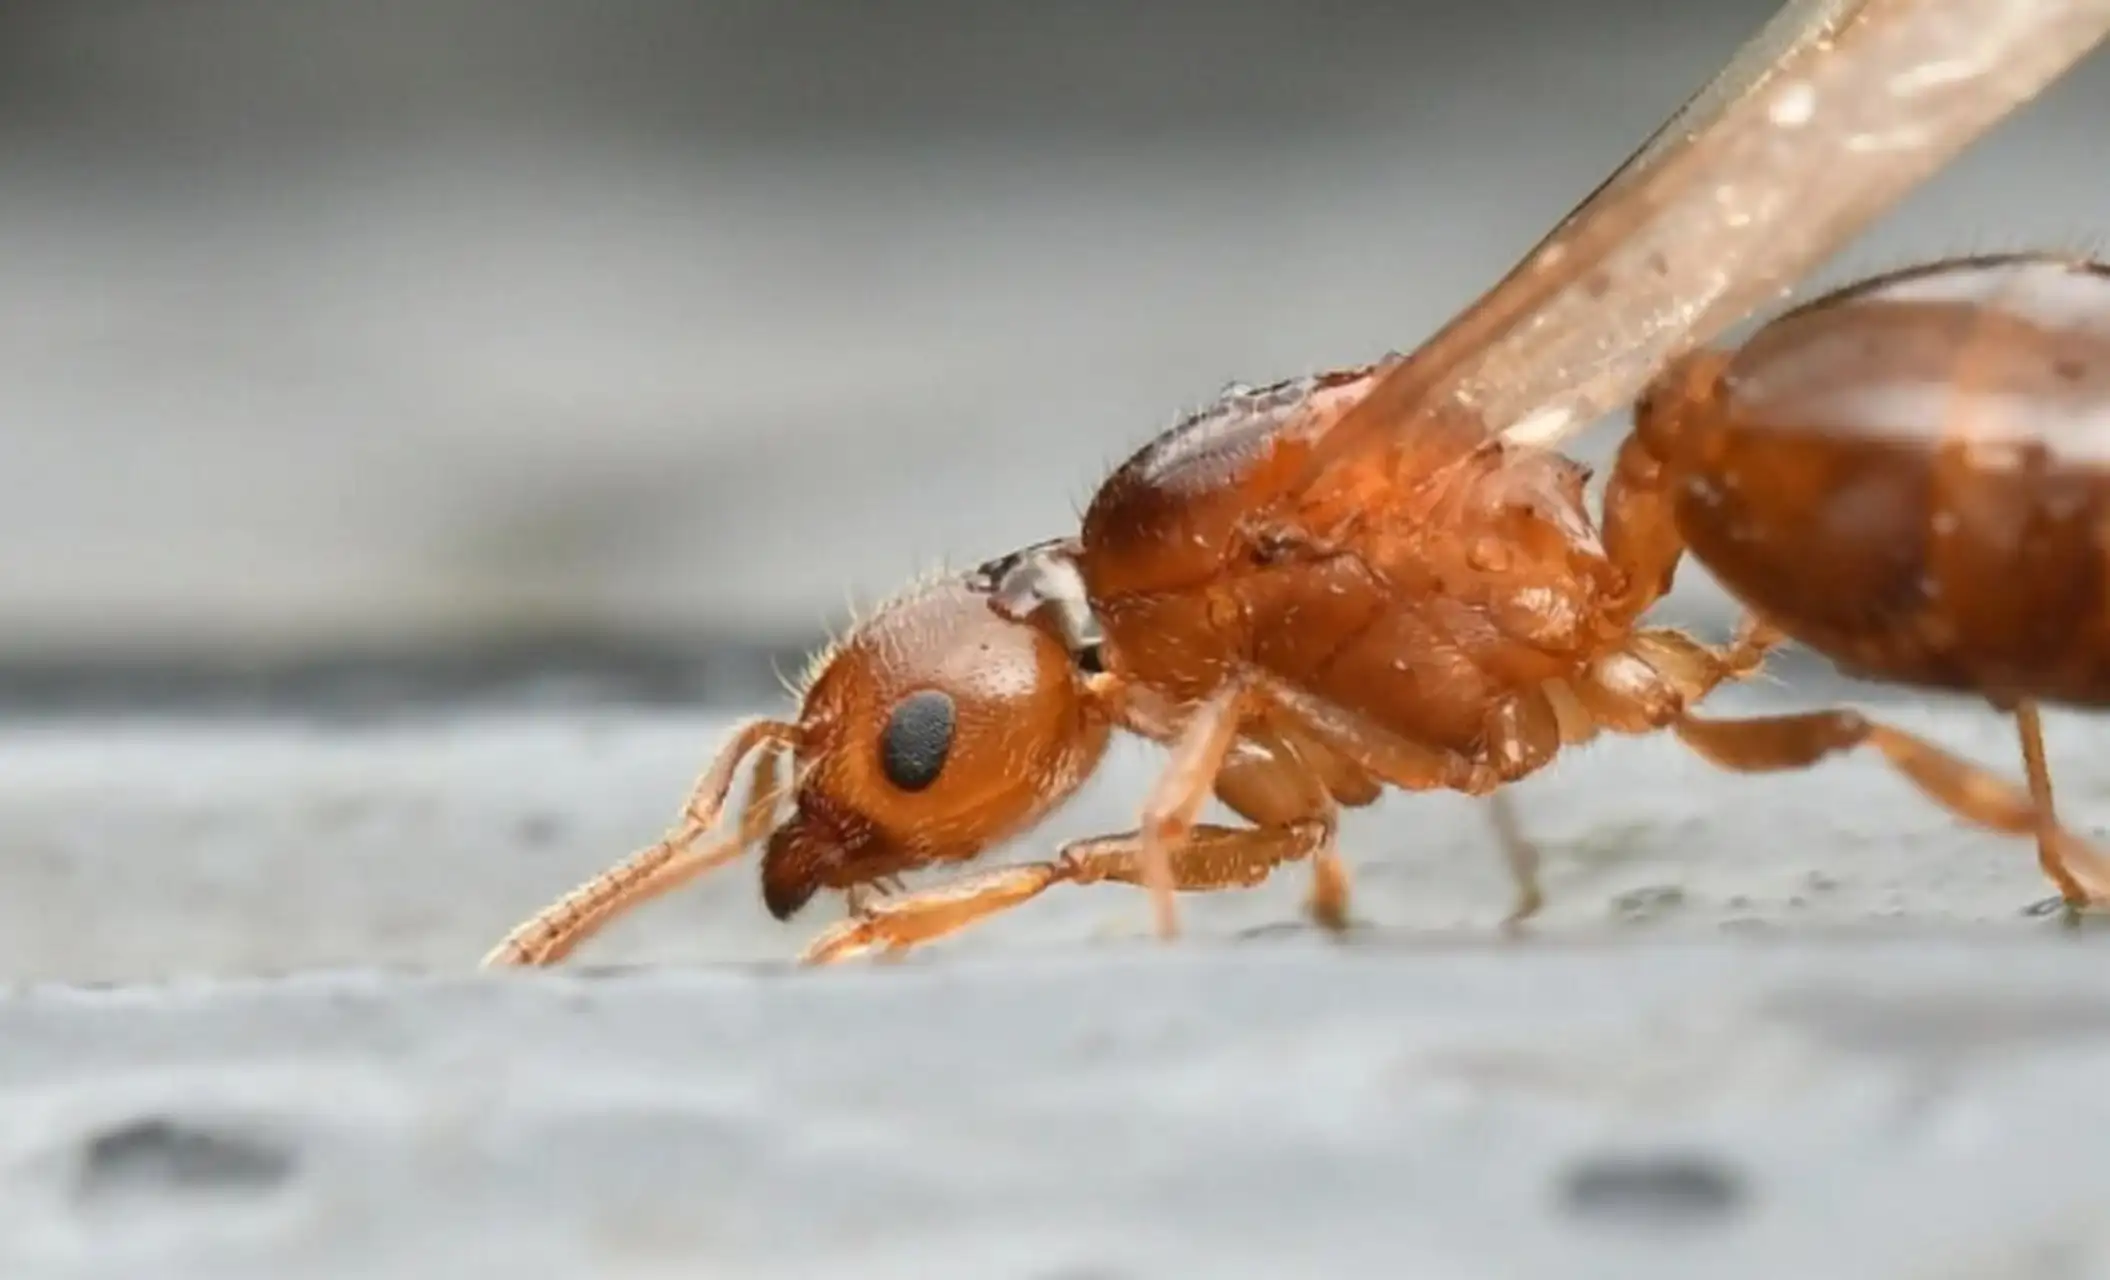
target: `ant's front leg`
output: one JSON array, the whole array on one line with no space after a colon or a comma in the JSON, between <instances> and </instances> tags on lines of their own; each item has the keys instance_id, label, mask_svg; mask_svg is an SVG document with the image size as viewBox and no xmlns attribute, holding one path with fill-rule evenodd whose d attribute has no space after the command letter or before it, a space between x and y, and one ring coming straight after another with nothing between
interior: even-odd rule
<instances>
[{"instance_id":1,"label":"ant's front leg","mask_svg":"<svg viewBox=\"0 0 2110 1280\"><path fill-rule=\"evenodd\" d=\"M1143 885L1147 881L1142 833L1136 831L1070 842L1050 861L996 869L897 897L863 901L859 914L822 933L804 952L802 964L831 963L873 951L894 955L969 927L983 919L1022 904L1055 884L1113 882ZM1205 824L1192 827L1167 852L1172 885L1178 891L1207 892L1254 887L1278 866L1331 852L1334 828L1329 822L1307 821L1277 827L1231 828Z\"/></svg>"},{"instance_id":2,"label":"ant's front leg","mask_svg":"<svg viewBox=\"0 0 2110 1280\"><path fill-rule=\"evenodd\" d=\"M1146 798L1140 829L1135 833L1137 874L1151 896L1157 936L1168 941L1178 933L1174 893L1183 887L1171 865L1176 850L1200 830L1194 820L1204 806L1235 742L1260 705L1257 689L1248 680L1235 676L1192 714L1171 741L1171 757Z\"/></svg>"}]
</instances>

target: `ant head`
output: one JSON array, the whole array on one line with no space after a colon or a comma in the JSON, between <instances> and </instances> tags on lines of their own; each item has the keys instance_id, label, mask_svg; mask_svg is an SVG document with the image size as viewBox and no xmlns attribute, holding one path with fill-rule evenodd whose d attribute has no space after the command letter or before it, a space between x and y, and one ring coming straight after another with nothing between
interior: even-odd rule
<instances>
[{"instance_id":1,"label":"ant head","mask_svg":"<svg viewBox=\"0 0 2110 1280\"><path fill-rule=\"evenodd\" d=\"M904 592L862 622L819 663L806 689L795 736L795 812L769 836L762 864L764 902L775 917L786 920L822 888L846 888L935 863L966 859L1037 822L1072 793L1097 764L1111 733L1097 643L1068 549L1050 543Z\"/></svg>"}]
</instances>

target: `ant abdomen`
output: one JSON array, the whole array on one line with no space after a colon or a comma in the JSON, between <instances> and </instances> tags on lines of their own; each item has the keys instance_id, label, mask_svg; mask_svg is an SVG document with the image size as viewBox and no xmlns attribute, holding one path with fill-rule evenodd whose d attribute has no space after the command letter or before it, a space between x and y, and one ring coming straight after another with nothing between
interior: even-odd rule
<instances>
[{"instance_id":1,"label":"ant abdomen","mask_svg":"<svg viewBox=\"0 0 2110 1280\"><path fill-rule=\"evenodd\" d=\"M2110 703L2110 601L2104 592L2110 554L2110 272L2097 265L2036 254L1942 262L1878 277L1820 298L1773 321L1733 353L1670 374L1643 408L1642 436L1670 468L1677 522L1690 551L1743 603L1854 674L1929 687L2089 704Z\"/></svg>"}]
</instances>

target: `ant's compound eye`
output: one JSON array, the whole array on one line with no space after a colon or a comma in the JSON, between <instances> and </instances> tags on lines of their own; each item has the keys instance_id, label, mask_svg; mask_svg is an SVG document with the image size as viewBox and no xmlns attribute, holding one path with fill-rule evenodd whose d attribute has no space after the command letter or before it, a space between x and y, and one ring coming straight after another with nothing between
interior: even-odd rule
<instances>
[{"instance_id":1,"label":"ant's compound eye","mask_svg":"<svg viewBox=\"0 0 2110 1280\"><path fill-rule=\"evenodd\" d=\"M932 785L940 775L952 745L956 723L956 712L952 697L939 690L925 690L907 696L895 706L882 733L880 744L881 766L888 780L903 791L918 792Z\"/></svg>"}]
</instances>

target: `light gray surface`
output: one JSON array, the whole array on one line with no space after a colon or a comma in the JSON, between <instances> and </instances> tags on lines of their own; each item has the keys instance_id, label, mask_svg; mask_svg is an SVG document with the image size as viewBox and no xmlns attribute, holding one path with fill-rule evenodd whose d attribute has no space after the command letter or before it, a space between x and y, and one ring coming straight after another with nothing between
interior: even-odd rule
<instances>
[{"instance_id":1,"label":"light gray surface","mask_svg":"<svg viewBox=\"0 0 2110 1280\"><path fill-rule=\"evenodd\" d=\"M722 714L610 712L486 713L349 728L268 721L55 722L0 728L0 975L80 980L271 972L349 964L455 969L471 964L520 917L664 830L726 727ZM1538 927L1554 936L1968 925L2003 933L2042 929L2019 913L2048 894L2029 843L1965 830L1868 757L1844 758L1802 775L1726 776L1665 737L1604 741L1572 753L1515 792L1525 825L1545 850L1549 906ZM1391 796L1345 818L1342 845L1356 877L1355 915L1383 932L1483 938L1509 906L1484 809L1459 795ZM835 915L832 905L780 926L760 907L753 857L620 923L580 957L598 963L788 958ZM1145 905L1133 888L1057 888L1030 905L948 944L949 951L1072 949L1144 929ZM1161 752L1123 742L1100 777L1038 836L991 855L992 861L1040 856L1064 837L1131 827ZM2060 801L2075 828L2094 832L2110 814L2110 786L2098 722L2060 714L2048 722ZM1184 899L1191 924L1204 937L1296 924L1307 877L1295 867L1253 892ZM2020 768L2008 723L1972 705L1899 707L1895 719L2014 778ZM1716 709L1818 705L1820 690L1752 690L1711 700Z\"/></svg>"},{"instance_id":2,"label":"light gray surface","mask_svg":"<svg viewBox=\"0 0 2110 1280\"><path fill-rule=\"evenodd\" d=\"M360 975L103 992L35 991L0 1009L0 1267L8 1276L238 1280L254 1277L959 1277L963 1280L1330 1276L1797 1277L1807 1280L2069 1279L2110 1274L2101 1188L2110 1181L2110 1008L2103 946L1985 939L1787 947L1723 940L1581 948L1110 947L1058 956L808 975L680 970L626 976L408 980Z\"/></svg>"},{"instance_id":3,"label":"light gray surface","mask_svg":"<svg viewBox=\"0 0 2110 1280\"><path fill-rule=\"evenodd\" d=\"M1769 1L1393 5L922 6L882 16L857 6L441 0L359 5L210 0L177 6L19 5L0 22L0 656L193 646L220 657L557 629L706 628L805 636L941 558L967 562L1063 530L1108 465L1231 380L1260 382L1411 345L1488 284L1726 58L1774 7ZM1934 183L1827 278L1966 249L2098 243L2110 174L2098 161L2110 66L2092 64ZM1694 573L1682 599L1704 613L1712 598Z\"/></svg>"},{"instance_id":4,"label":"light gray surface","mask_svg":"<svg viewBox=\"0 0 2110 1280\"><path fill-rule=\"evenodd\" d=\"M354 726L285 720L60 720L0 727L0 973L18 981L0 1005L0 1276L72 1278L872 1276L1061 1278L1322 1275L1929 1278L2110 1276L2100 1188L2110 1182L2110 955L2102 929L2027 914L2048 893L2026 842L1964 832L1866 759L1770 779L1723 776L1663 739L1611 741L1574 754L1518 795L1546 854L1551 907L1529 938L1506 942L1495 927L1508 901L1479 809L1455 796L1393 798L1347 825L1360 927L1340 946L1299 925L1300 873L1247 893L1186 900L1187 940L1167 951L1144 940L1145 902L1132 888L1063 890L905 964L797 972L784 963L831 913L779 927L759 907L751 861L617 923L564 973L475 975L470 966L517 917L660 829L725 723L722 715L609 711L451 714ZM2056 715L2050 745L2070 821L2098 833L2110 804L2098 724ZM1895 718L2013 775L2008 725L1974 706L1912 707ZM1046 836L1130 822L1156 753L1132 750ZM1816 703L1821 688L1725 695L1717 710Z\"/></svg>"}]
</instances>

